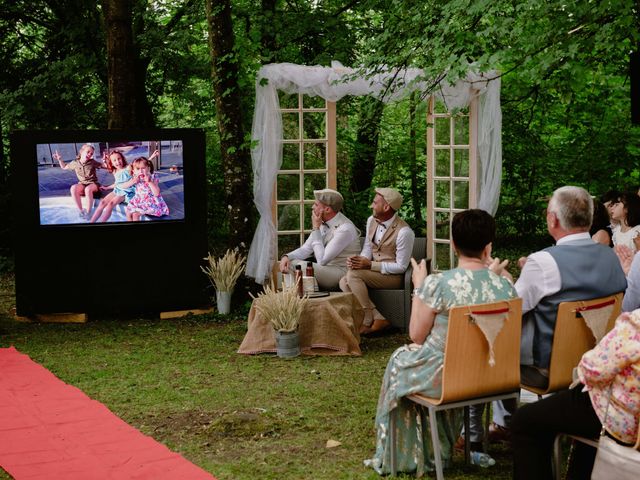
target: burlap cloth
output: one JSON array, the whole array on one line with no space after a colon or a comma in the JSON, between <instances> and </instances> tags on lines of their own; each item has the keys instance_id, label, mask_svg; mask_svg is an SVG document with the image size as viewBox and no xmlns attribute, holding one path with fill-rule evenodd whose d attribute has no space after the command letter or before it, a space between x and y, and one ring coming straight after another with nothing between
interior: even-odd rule
<instances>
[{"instance_id":1,"label":"burlap cloth","mask_svg":"<svg viewBox=\"0 0 640 480\"><path fill-rule=\"evenodd\" d=\"M353 293L332 292L329 296L309 299L301 315L299 327L299 337L301 353L309 355L361 355L359 331L363 318L363 311ZM245 354L276 353L274 331L270 323L252 305L248 319L248 330L237 353Z\"/></svg>"}]
</instances>

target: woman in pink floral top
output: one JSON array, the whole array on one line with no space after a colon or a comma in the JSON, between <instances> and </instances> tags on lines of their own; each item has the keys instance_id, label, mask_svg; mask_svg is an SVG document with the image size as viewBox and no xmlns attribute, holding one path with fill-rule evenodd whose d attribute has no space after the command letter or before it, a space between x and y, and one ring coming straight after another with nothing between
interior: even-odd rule
<instances>
[{"instance_id":1,"label":"woman in pink floral top","mask_svg":"<svg viewBox=\"0 0 640 480\"><path fill-rule=\"evenodd\" d=\"M597 437L603 422L609 435L624 444L634 444L637 438L640 413L640 308L631 313L623 313L616 321L615 327L603 338L595 348L585 353L578 366L578 374L580 382L576 388L567 390L534 403L525 405L517 411L512 424L512 438L514 453L514 479L553 479L551 469L552 447L556 433L567 433L593 438ZM571 479L590 479L596 449L577 442L567 476Z\"/></svg>"}]
</instances>

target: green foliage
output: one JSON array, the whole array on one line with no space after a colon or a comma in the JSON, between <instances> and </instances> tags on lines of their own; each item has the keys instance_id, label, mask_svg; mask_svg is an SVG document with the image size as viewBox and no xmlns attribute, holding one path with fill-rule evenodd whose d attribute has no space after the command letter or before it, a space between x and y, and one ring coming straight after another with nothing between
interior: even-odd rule
<instances>
[{"instance_id":1,"label":"green foliage","mask_svg":"<svg viewBox=\"0 0 640 480\"><path fill-rule=\"evenodd\" d=\"M235 44L232 61L238 65L245 132L250 130L256 70L267 61L328 65L331 60L375 70L389 66L418 66L434 84L464 76L470 64L479 71L498 70L502 75L503 135L503 185L497 219L501 237L510 243L545 238L545 227L541 213L546 195L565 182L583 186L595 194L640 183L640 131L629 123L628 51L639 42L637 7L632 0L603 1L522 0L518 2L479 0L370 0L352 3L336 0L283 2L278 0L260 2L238 0L231 2ZM100 3L79 0L0 0L0 58L4 67L0 82L0 126L5 149L9 130L17 128L93 128L106 126L106 53ZM198 127L207 130L207 170L210 249L226 244L229 231L221 163L204 2L167 0L154 2L134 1L134 32L147 98L159 127ZM372 189L350 193L352 175L371 175L373 185L396 186L406 198L400 214L418 231L424 230L425 123L424 103L418 102L414 120L415 146L410 138L408 101L384 106L373 171L352 171L354 153L367 146L357 140L361 101L347 97L338 103L338 187L346 196L345 212L361 227L370 212ZM421 199L416 201L411 178L415 172ZM11 252L3 239L0 254ZM417 168L414 173L413 151Z\"/></svg>"}]
</instances>

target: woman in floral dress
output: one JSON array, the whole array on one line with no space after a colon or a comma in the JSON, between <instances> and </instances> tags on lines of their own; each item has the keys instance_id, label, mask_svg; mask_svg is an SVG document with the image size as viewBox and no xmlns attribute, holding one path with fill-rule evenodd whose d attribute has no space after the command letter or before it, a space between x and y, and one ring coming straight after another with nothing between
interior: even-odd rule
<instances>
[{"instance_id":1,"label":"woman in floral dress","mask_svg":"<svg viewBox=\"0 0 640 480\"><path fill-rule=\"evenodd\" d=\"M410 336L414 343L401 347L394 352L389 360L383 380L377 408L376 423L377 432L375 457L365 460L365 465L370 466L380 474L389 474L390 468L391 446L389 440L390 416L394 415L396 419L396 465L399 472L423 474L434 469L430 427L421 423L419 406L403 398L411 393L419 393L431 397L441 396L444 351L447 332L449 310L454 306L487 303L516 297L516 293L510 281L490 269L500 272L506 263L491 259L492 243L495 237L495 220L483 210L468 210L455 215L452 222L452 247L458 256L458 267L451 270L427 276L425 260L418 264L412 259L413 271L412 280L415 287L409 329ZM462 424L462 417L459 410L451 410L437 413L444 466L450 458L453 444L459 435Z\"/></svg>"},{"instance_id":2,"label":"woman in floral dress","mask_svg":"<svg viewBox=\"0 0 640 480\"><path fill-rule=\"evenodd\" d=\"M126 207L125 210L128 221L138 221L143 214L157 217L169 214L169 210L167 205L161 195L157 179L153 171L153 165L151 161L145 157L139 157L132 162L133 174L132 182L134 182L135 188L135 194Z\"/></svg>"}]
</instances>

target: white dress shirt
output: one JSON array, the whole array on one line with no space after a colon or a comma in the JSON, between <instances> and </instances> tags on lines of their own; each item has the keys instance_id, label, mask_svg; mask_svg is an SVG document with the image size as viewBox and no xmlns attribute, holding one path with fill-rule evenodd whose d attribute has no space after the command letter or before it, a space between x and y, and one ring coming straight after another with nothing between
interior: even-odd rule
<instances>
[{"instance_id":1,"label":"white dress shirt","mask_svg":"<svg viewBox=\"0 0 640 480\"><path fill-rule=\"evenodd\" d=\"M383 274L403 274L409 265L412 253L415 235L413 230L407 226L400 229L397 235L396 242L396 257L395 262L382 262L380 272ZM371 240L372 234L371 229L375 228L376 230L374 238L374 242L378 243L386 231L396 219L396 214L394 216L380 225L375 219L370 219L367 223L367 231L362 251L360 255L371 260L373 257Z\"/></svg>"},{"instance_id":2,"label":"white dress shirt","mask_svg":"<svg viewBox=\"0 0 640 480\"><path fill-rule=\"evenodd\" d=\"M561 288L561 275L557 264L549 252L543 251L539 251L529 255L518 279L514 285L519 297L523 299L522 308L523 314L535 308L542 298L559 292ZM566 235L557 241L555 245L569 244L578 240L591 239L588 232Z\"/></svg>"},{"instance_id":3,"label":"white dress shirt","mask_svg":"<svg viewBox=\"0 0 640 480\"><path fill-rule=\"evenodd\" d=\"M320 229L313 230L303 245L299 248L287 254L290 259L304 260L314 254L317 264L322 265L326 265L344 250L347 246L358 238L360 233L351 221L345 221L346 217L342 213L338 213L336 216L321 225ZM331 230L333 230L333 235L325 245L324 240ZM339 221L343 222L336 228L334 228Z\"/></svg>"}]
</instances>

